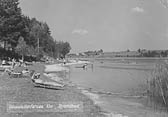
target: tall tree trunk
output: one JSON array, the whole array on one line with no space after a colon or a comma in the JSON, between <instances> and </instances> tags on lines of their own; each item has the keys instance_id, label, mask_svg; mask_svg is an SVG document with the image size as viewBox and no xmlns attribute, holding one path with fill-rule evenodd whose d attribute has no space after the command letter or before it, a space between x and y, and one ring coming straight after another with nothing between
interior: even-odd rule
<instances>
[{"instance_id":1,"label":"tall tree trunk","mask_svg":"<svg viewBox=\"0 0 168 117\"><path fill-rule=\"evenodd\" d=\"M4 43L4 48L6 51L6 45L7 45L5 40Z\"/></svg>"}]
</instances>

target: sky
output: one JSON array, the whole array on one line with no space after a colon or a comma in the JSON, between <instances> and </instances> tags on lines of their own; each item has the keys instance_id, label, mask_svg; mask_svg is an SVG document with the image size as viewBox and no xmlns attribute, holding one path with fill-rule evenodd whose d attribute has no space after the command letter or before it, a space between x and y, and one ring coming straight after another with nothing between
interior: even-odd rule
<instances>
[{"instance_id":1,"label":"sky","mask_svg":"<svg viewBox=\"0 0 168 117\"><path fill-rule=\"evenodd\" d=\"M72 48L71 52L74 53L78 52L82 52L90 50L95 50L102 49L107 52L114 51L121 51L129 49L132 50L137 50L140 48L156 50L157 49L168 49L168 7L167 0L20 0L20 5L23 14L28 16L32 18L34 17L41 21L45 22L49 25L53 38L58 41L60 40L69 42Z\"/></svg>"}]
</instances>

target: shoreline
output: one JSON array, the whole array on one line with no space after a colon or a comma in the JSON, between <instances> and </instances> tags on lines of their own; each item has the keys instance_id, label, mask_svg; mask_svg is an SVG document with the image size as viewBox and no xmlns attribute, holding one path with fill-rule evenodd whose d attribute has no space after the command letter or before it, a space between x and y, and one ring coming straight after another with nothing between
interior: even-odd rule
<instances>
[{"instance_id":1,"label":"shoreline","mask_svg":"<svg viewBox=\"0 0 168 117\"><path fill-rule=\"evenodd\" d=\"M71 81L71 84L70 82L71 86L73 86L78 90L79 90L81 94L85 95L87 97L92 101L94 105L99 107L100 109L101 114L105 115L103 116L112 117L119 117L117 116L124 117L129 117L125 115L120 113L114 112L110 112L104 108L102 106L101 108L101 103L103 103L103 102L99 100L99 93L97 92L93 92L90 90L89 92L89 89L87 89L77 86L77 84L73 84ZM54 70L52 69L58 70L54 72L60 72L62 69L62 71L67 70L66 68L67 64L66 66L62 66L58 65L54 64L56 65L47 65L47 70L44 71L50 74L50 73L54 73L52 72L50 72ZM84 62L78 62L80 63L76 63L68 64L69 65L76 65L86 63ZM55 76L50 75L50 78L54 80L54 78L51 78ZM106 95L109 95L108 91L107 93L103 93ZM56 68L57 66L58 68L58 69ZM112 95L114 94L109 94ZM51 68L51 71L50 70Z\"/></svg>"},{"instance_id":2,"label":"shoreline","mask_svg":"<svg viewBox=\"0 0 168 117\"><path fill-rule=\"evenodd\" d=\"M89 92L88 90L81 87L77 86L77 84L75 84L70 81L70 84L69 85L73 87L77 90L83 95L85 96L92 101L93 105L99 108L100 109L100 113L104 116L107 116L108 117L112 115L111 113L104 110L100 107L101 106L97 104L101 102L98 101L99 96L97 94ZM67 66L62 66L61 64L57 65L59 64L49 65L45 66L45 68L48 68L43 71L49 74L47 75L51 76L49 77L54 80L55 79L53 78L58 76L55 74L56 75L55 77L53 73L52 75L53 72L50 72L54 70L52 69L56 70L55 72L61 72L61 70L64 71L68 69L65 67L73 65L83 64L86 62L79 62L77 63L70 63L65 65ZM56 68L57 66L58 68L58 69ZM115 115L116 116L114 113L113 116ZM125 116L120 116L123 117Z\"/></svg>"},{"instance_id":3,"label":"shoreline","mask_svg":"<svg viewBox=\"0 0 168 117\"><path fill-rule=\"evenodd\" d=\"M42 88L34 87L30 78L9 78L9 77L6 73L2 75L1 74L0 83L0 112L1 116L5 117L14 116L29 116L44 117L49 116L53 117L58 116L64 117L69 116L83 116L81 117L89 116L104 117L104 116L101 112L100 108L96 105L95 105L91 99L84 95L76 88L72 86L67 87L63 90L55 90ZM29 112L23 113L25 112L17 113L10 113L6 111L8 101L9 102L18 102L22 103L27 102L57 102L55 103L64 102L82 102L83 104L83 112ZM42 74L45 73L45 65L43 64L35 64L32 66L27 67L31 70L35 70L37 72L41 73L40 78L47 81L55 81ZM19 68L15 70L18 71L22 69L23 68Z\"/></svg>"},{"instance_id":4,"label":"shoreline","mask_svg":"<svg viewBox=\"0 0 168 117\"><path fill-rule=\"evenodd\" d=\"M117 116L126 117L130 116L133 117L132 115L140 117L142 116L140 115L145 116L151 116L155 117L160 116L166 116L167 114L163 112L157 112L159 111L153 112L154 110L151 108L143 104L141 101L145 99L147 97L141 96L136 96L129 94L124 94L124 95L119 93L107 92L98 91L94 91L90 88L85 88L81 87L77 84L75 84L75 88L77 88L83 94L93 101L95 105L96 105L101 108L100 109L103 114L103 115L111 117L109 116L119 117ZM105 100L109 98L109 101L108 103L107 101ZM110 102L112 105L109 107ZM134 113L134 109L136 108L136 110ZM104 98L104 97L108 97L108 98ZM103 102L102 100L103 98Z\"/></svg>"},{"instance_id":5,"label":"shoreline","mask_svg":"<svg viewBox=\"0 0 168 117\"><path fill-rule=\"evenodd\" d=\"M56 102L68 101L79 102L79 101L83 102L83 112L81 113L64 113L54 112L50 113L44 112L40 113L36 112L30 113L21 113L21 115L30 116L30 115L42 117L49 116L84 116L82 117L88 116L105 117L103 116L112 117L119 117L117 116L124 117L132 117L136 116L141 117L140 115L157 117L158 116L164 116L168 115L164 113L158 113L154 112L148 108L144 107L141 103L138 103L136 99L137 97L130 98L130 96L125 95L125 97L117 93L98 91L93 90L90 88L84 88L79 85L72 82L67 81L68 86L63 90L56 90L34 87L33 85L30 78L12 79L10 79L6 73L1 75L0 84L0 114L4 116L4 117L13 116L17 115L19 113L7 113L5 109L6 109L6 103L10 101L19 102L47 102L45 101ZM66 70L68 69L68 64L67 66L59 64L53 64L49 65L37 63L32 66L28 66L29 70L34 70L37 72L41 73L40 78L43 80L52 82L56 81L60 78L63 78L65 74L66 74L70 71ZM23 68L18 68L14 71L18 71L22 69ZM48 70L46 73L45 67L46 69L47 67L44 66L48 66ZM70 79L66 79L64 80L68 80ZM52 72L49 71L52 70Z\"/></svg>"}]
</instances>

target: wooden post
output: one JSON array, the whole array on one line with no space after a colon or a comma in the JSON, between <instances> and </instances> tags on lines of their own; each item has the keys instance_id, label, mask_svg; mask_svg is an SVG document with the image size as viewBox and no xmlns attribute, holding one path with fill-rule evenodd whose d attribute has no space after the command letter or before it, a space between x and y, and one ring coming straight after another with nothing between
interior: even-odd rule
<instances>
[{"instance_id":1,"label":"wooden post","mask_svg":"<svg viewBox=\"0 0 168 117\"><path fill-rule=\"evenodd\" d=\"M39 36L38 38L38 55L39 53Z\"/></svg>"}]
</instances>

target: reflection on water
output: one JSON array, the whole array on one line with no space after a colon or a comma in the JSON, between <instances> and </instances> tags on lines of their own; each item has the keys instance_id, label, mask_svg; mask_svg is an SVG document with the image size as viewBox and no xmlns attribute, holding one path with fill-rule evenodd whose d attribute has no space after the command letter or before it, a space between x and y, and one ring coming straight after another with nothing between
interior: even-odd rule
<instances>
[{"instance_id":1,"label":"reflection on water","mask_svg":"<svg viewBox=\"0 0 168 117\"><path fill-rule=\"evenodd\" d=\"M82 67L79 67L83 65L73 66L70 69L70 80L75 83L82 87L87 88L92 88L92 90L97 91L101 91L119 93L123 93L133 88L135 88L146 81L146 80L149 76L150 78L151 70L153 66L152 64L131 64L115 63L107 61L99 62L101 61L96 61L92 64L87 66L87 69L83 69Z\"/></svg>"}]
</instances>

